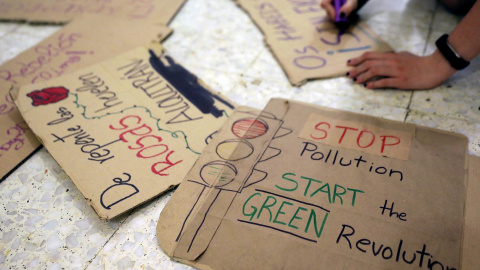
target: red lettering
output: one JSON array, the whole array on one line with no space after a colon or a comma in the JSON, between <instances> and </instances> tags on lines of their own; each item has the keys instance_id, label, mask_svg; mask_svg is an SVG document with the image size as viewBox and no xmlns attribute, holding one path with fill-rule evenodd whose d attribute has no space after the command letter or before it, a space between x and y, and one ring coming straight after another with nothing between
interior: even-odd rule
<instances>
[{"instance_id":1,"label":"red lettering","mask_svg":"<svg viewBox=\"0 0 480 270\"><path fill-rule=\"evenodd\" d=\"M128 116L126 116L121 119L120 119L119 123L124 127L122 128L116 128L112 126L114 125L110 125L109 128L115 130L123 130L129 127L129 126L124 124L124 121L127 119L132 117L137 119L137 123L135 123L135 125L140 123L142 119L138 116L130 115Z\"/></svg>"},{"instance_id":2,"label":"red lettering","mask_svg":"<svg viewBox=\"0 0 480 270\"><path fill-rule=\"evenodd\" d=\"M137 153L137 157L144 158L150 158L158 156L163 154L168 151L168 146L164 144L158 144L156 145L149 146L145 148L144 148ZM158 153L154 155L148 156L143 155L142 152L151 148L157 147L159 146L164 148L164 150L163 151Z\"/></svg>"},{"instance_id":3,"label":"red lettering","mask_svg":"<svg viewBox=\"0 0 480 270\"><path fill-rule=\"evenodd\" d=\"M401 139L395 136L391 136L385 135L387 136L380 136L382 139L381 153L383 153L385 148L385 146L391 146L398 145L400 143ZM387 143L387 138L391 138L396 140L395 142L391 143Z\"/></svg>"},{"instance_id":4,"label":"red lettering","mask_svg":"<svg viewBox=\"0 0 480 270\"><path fill-rule=\"evenodd\" d=\"M138 146L139 147L135 147L129 146L128 148L132 150L136 150L145 147L145 144L141 143L142 140L146 138L152 138L156 139L156 142L154 143L158 143L162 141L163 139L161 137L153 135L145 135L147 136L143 136L136 141L136 143Z\"/></svg>"},{"instance_id":5,"label":"red lettering","mask_svg":"<svg viewBox=\"0 0 480 270\"><path fill-rule=\"evenodd\" d=\"M154 158L166 154L165 160L154 163L151 167L151 171L155 174L162 176L168 176L169 174L163 172L176 165L182 162L182 160L175 162L170 161L170 156L174 151L169 149L168 145L159 143L163 141L162 137L151 134L150 133L154 130L146 124L141 124L142 120L139 116L129 115L119 120L120 127L108 126L113 130L120 130L124 131L118 136L122 141L127 143L137 136L141 138L136 139L134 144L128 146L128 149L137 151L136 157L144 159Z\"/></svg>"},{"instance_id":6,"label":"red lettering","mask_svg":"<svg viewBox=\"0 0 480 270\"><path fill-rule=\"evenodd\" d=\"M153 131L152 130L148 125L144 124L141 126L137 127L133 129L128 130L120 134L119 137L123 142L128 142L127 138L126 140L125 138L125 134L131 133L130 134L138 136L142 135L146 135ZM136 131L141 132L139 131L143 129L146 129L147 131L143 133L136 133L138 132Z\"/></svg>"},{"instance_id":7,"label":"red lettering","mask_svg":"<svg viewBox=\"0 0 480 270\"><path fill-rule=\"evenodd\" d=\"M323 124L327 125L329 130L330 128L330 124L326 122L322 122L318 123L315 127L315 130L321 131L325 134L324 135L323 137L314 137L312 133L311 136L310 134L311 138L319 140L322 139L326 138L328 134L327 135L327 131L323 129L319 129L319 126Z\"/></svg>"},{"instance_id":8,"label":"red lettering","mask_svg":"<svg viewBox=\"0 0 480 270\"><path fill-rule=\"evenodd\" d=\"M357 145L361 148L365 148L369 147L374 143L375 139L375 134L371 132L366 130L362 130L358 136L357 139ZM363 135L366 131L367 133L371 134L372 138L369 144L365 146L361 146L360 143L360 141L363 136Z\"/></svg>"},{"instance_id":9,"label":"red lettering","mask_svg":"<svg viewBox=\"0 0 480 270\"><path fill-rule=\"evenodd\" d=\"M170 151L170 153L166 156L165 161L161 162L158 162L152 165L151 169L153 173L163 176L167 176L170 174L163 174L162 172L166 170L183 161L183 160L178 161L174 163L173 163L169 160L169 156L175 151ZM164 168L160 170L157 169L156 166L161 164L164 164L169 165Z\"/></svg>"},{"instance_id":10,"label":"red lettering","mask_svg":"<svg viewBox=\"0 0 480 270\"><path fill-rule=\"evenodd\" d=\"M341 126L334 126L337 128L343 128L344 130L340 138L338 143L341 144L345 135L346 135L347 131L347 130L351 130L358 131L358 129L349 127Z\"/></svg>"}]
</instances>

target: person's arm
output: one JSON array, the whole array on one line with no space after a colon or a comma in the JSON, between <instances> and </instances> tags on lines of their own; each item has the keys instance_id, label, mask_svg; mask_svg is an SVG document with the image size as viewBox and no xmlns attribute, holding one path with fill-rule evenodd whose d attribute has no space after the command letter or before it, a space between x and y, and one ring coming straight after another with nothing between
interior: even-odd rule
<instances>
[{"instance_id":1,"label":"person's arm","mask_svg":"<svg viewBox=\"0 0 480 270\"><path fill-rule=\"evenodd\" d=\"M451 33L448 40L449 44L454 48L456 52L466 60L469 61L476 57L480 52L480 37L479 33L480 29L480 1L476 1L476 2L468 13Z\"/></svg>"},{"instance_id":2,"label":"person's arm","mask_svg":"<svg viewBox=\"0 0 480 270\"><path fill-rule=\"evenodd\" d=\"M363 84L369 89L381 88L424 89L429 89L438 86L446 80L457 71L437 49L434 53L428 56L420 57L407 52L393 53L377 53L371 52L365 53L359 57L350 59L347 65L354 67L346 75L353 79L356 83ZM469 61L476 57L480 52L480 35L477 33L480 28L480 1L477 1L468 13L451 33L447 41L455 51L465 60ZM380 77L378 80L369 80Z\"/></svg>"}]
</instances>

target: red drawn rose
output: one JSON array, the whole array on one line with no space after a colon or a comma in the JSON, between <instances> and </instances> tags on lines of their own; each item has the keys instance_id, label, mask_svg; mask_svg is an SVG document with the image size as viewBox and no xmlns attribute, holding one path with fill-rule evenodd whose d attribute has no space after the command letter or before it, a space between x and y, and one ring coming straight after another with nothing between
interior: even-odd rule
<instances>
[{"instance_id":1,"label":"red drawn rose","mask_svg":"<svg viewBox=\"0 0 480 270\"><path fill-rule=\"evenodd\" d=\"M51 103L55 103L66 98L67 98L69 90L63 87L52 87L50 88L44 88L46 89L32 91L32 92L26 95L31 98L32 98L32 106L46 105Z\"/></svg>"}]
</instances>

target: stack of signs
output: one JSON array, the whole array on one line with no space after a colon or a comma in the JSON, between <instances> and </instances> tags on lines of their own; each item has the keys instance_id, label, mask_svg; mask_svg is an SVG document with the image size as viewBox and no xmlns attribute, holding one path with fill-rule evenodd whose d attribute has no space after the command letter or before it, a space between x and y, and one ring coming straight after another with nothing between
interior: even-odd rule
<instances>
[{"instance_id":1,"label":"stack of signs","mask_svg":"<svg viewBox=\"0 0 480 270\"><path fill-rule=\"evenodd\" d=\"M168 56L161 55L163 48L157 42L127 52L110 59L47 82L24 86L17 92L11 92L24 119L43 144L69 176L101 218L110 219L178 185L192 166L211 137L220 127L233 109L232 104L224 98L210 91L192 74Z\"/></svg>"},{"instance_id":2,"label":"stack of signs","mask_svg":"<svg viewBox=\"0 0 480 270\"><path fill-rule=\"evenodd\" d=\"M429 269L460 269L468 161L467 148L468 139L464 136L424 127L279 99L272 99L261 113L239 106L204 151L161 213L157 229L157 236L160 246L171 258L201 269Z\"/></svg>"},{"instance_id":3,"label":"stack of signs","mask_svg":"<svg viewBox=\"0 0 480 270\"><path fill-rule=\"evenodd\" d=\"M61 76L70 72L110 58L124 52L154 41L159 42L165 38L173 31L169 28L155 23L138 20L128 20L116 17L107 18L96 15L86 14L79 17L48 38L4 64L0 68L0 179L4 179L21 162L41 145L35 137L21 116L10 97L8 92L12 85L21 85L42 82Z\"/></svg>"},{"instance_id":4,"label":"stack of signs","mask_svg":"<svg viewBox=\"0 0 480 270\"><path fill-rule=\"evenodd\" d=\"M299 85L310 79L323 78L344 75L349 69L346 64L348 59L358 56L367 51L376 51L383 52L392 50L389 45L379 39L365 23L354 24L344 31L340 29L330 22L325 12L320 6L319 1L309 1L273 0L267 1L245 0L237 0L241 7L248 13L263 32L266 42L280 63L292 84Z\"/></svg>"}]
</instances>

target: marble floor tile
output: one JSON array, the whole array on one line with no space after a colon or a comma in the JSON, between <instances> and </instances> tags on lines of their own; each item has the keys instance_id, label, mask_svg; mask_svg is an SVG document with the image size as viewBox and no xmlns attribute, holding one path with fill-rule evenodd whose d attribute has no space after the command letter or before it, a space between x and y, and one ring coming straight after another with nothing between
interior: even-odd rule
<instances>
[{"instance_id":1,"label":"marble floor tile","mask_svg":"<svg viewBox=\"0 0 480 270\"><path fill-rule=\"evenodd\" d=\"M56 269L60 267L72 269L84 267L99 252L123 221L124 217L108 221L100 220L78 189L43 147L39 152L21 166L10 176L0 184L0 208L2 212L0 216L0 265L7 266L13 269Z\"/></svg>"},{"instance_id":2,"label":"marble floor tile","mask_svg":"<svg viewBox=\"0 0 480 270\"><path fill-rule=\"evenodd\" d=\"M221 71L240 73L245 71L263 48L262 35L246 14L231 1L211 1L199 0L195 4L189 7L187 2L185 8L187 11L193 8L192 17L197 16L198 18L192 22L183 20L182 24L190 25L192 23L202 25L201 29L193 35L197 36L192 44L190 44L190 51L186 58L184 65L204 67Z\"/></svg>"},{"instance_id":3,"label":"marble floor tile","mask_svg":"<svg viewBox=\"0 0 480 270\"><path fill-rule=\"evenodd\" d=\"M253 77L263 78L267 78L271 80L275 80L285 84L289 83L288 78L286 74L278 63L277 59L274 56L270 49L266 47L262 49L254 60L252 64L242 75Z\"/></svg>"},{"instance_id":4,"label":"marble floor tile","mask_svg":"<svg viewBox=\"0 0 480 270\"><path fill-rule=\"evenodd\" d=\"M435 0L428 0L424 1L420 0L407 0L391 2L378 0L370 1L360 10L359 14L364 21L384 40L391 45L395 52L406 50L416 54L422 55L424 50L424 46L429 34L429 27L432 21L433 16L435 12L436 4Z\"/></svg>"},{"instance_id":5,"label":"marble floor tile","mask_svg":"<svg viewBox=\"0 0 480 270\"><path fill-rule=\"evenodd\" d=\"M131 214L103 248L95 257L86 269L179 269L192 269L190 267L179 264L170 260L162 250L158 244L156 236L156 227L159 215L173 193L170 191L157 199L147 203L137 209Z\"/></svg>"},{"instance_id":6,"label":"marble floor tile","mask_svg":"<svg viewBox=\"0 0 480 270\"><path fill-rule=\"evenodd\" d=\"M5 36L14 31L21 26L17 23L13 22L4 22L0 24L0 40Z\"/></svg>"},{"instance_id":7,"label":"marble floor tile","mask_svg":"<svg viewBox=\"0 0 480 270\"><path fill-rule=\"evenodd\" d=\"M231 90L237 85L240 79L241 74L232 72L224 72L213 69L195 66L190 66L189 70L204 82L211 89L222 94ZM236 103L241 105L241 100L240 103Z\"/></svg>"},{"instance_id":8,"label":"marble floor tile","mask_svg":"<svg viewBox=\"0 0 480 270\"><path fill-rule=\"evenodd\" d=\"M461 74L455 78L451 78L446 84L439 87L432 91L421 91L415 92L412 101L410 109L419 111L431 114L443 116L443 117L469 121L474 122L480 122L480 90L478 86L480 82L478 79L479 74L477 73L474 79L467 80L460 78Z\"/></svg>"}]
</instances>

